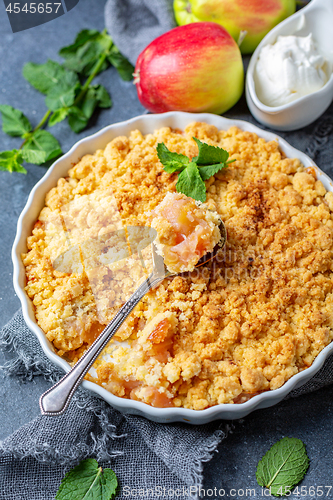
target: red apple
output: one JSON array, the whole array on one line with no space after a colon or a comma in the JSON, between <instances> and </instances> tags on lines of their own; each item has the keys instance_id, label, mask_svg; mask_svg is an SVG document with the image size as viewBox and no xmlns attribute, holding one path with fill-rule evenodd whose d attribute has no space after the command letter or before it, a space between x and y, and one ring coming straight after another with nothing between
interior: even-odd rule
<instances>
[{"instance_id":1,"label":"red apple","mask_svg":"<svg viewBox=\"0 0 333 500\"><path fill-rule=\"evenodd\" d=\"M234 40L222 26L211 22L198 22L175 28L157 38L147 46L139 56L136 64L134 76L140 102L149 110L156 113L177 110L192 112L208 112L220 114L232 107L239 99L243 92L244 80L243 64L239 48Z\"/></svg>"}]
</instances>

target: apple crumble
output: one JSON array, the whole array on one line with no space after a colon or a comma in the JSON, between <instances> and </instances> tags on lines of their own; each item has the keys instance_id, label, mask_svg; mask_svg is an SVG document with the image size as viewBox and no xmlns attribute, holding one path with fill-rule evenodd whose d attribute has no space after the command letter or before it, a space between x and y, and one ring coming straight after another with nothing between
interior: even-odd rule
<instances>
[{"instance_id":1,"label":"apple crumble","mask_svg":"<svg viewBox=\"0 0 333 500\"><path fill-rule=\"evenodd\" d=\"M333 315L333 193L327 192L312 167L306 171L298 159L285 158L276 141L266 142L255 134L232 127L226 132L204 123L192 123L184 131L162 128L144 137L138 130L112 140L104 149L83 157L46 196L45 205L27 242L28 250L23 256L27 279L26 290L34 305L37 322L60 355L75 363L150 269L149 249L153 237L147 233L144 244L126 252L129 228L149 230L151 213L168 193L174 193L178 174L166 174L157 156L156 145L163 141L171 151L193 157L199 153L192 137L227 150L235 162L206 181L207 197L206 208L216 211L226 226L228 237L226 245L209 264L191 272L166 279L143 298L94 366L94 372L88 378L120 397L131 398L158 407L173 406L201 410L217 404L240 403L260 392L278 388L294 375L310 366L317 355L332 339Z\"/></svg>"},{"instance_id":2,"label":"apple crumble","mask_svg":"<svg viewBox=\"0 0 333 500\"><path fill-rule=\"evenodd\" d=\"M217 213L210 210L205 209L202 203L194 200L181 193L167 193L164 199L151 213L151 227L155 229L157 233L155 244L158 252L164 259L165 265L169 271L176 274L187 271L193 271L195 266L204 255L212 251L221 239L221 234L219 228L220 219Z\"/></svg>"}]
</instances>

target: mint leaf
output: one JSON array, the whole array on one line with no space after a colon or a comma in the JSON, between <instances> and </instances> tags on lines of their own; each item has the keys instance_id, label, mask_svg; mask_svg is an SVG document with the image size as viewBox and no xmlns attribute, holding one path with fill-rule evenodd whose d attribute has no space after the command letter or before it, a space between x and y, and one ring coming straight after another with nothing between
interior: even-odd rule
<instances>
[{"instance_id":1,"label":"mint leaf","mask_svg":"<svg viewBox=\"0 0 333 500\"><path fill-rule=\"evenodd\" d=\"M100 55L104 52L104 48L99 43L95 42L88 42L83 46L78 49L77 53L67 58L64 64L66 68L76 72L85 76L89 76L90 72L96 63ZM107 68L107 63L105 63L101 71Z\"/></svg>"},{"instance_id":2,"label":"mint leaf","mask_svg":"<svg viewBox=\"0 0 333 500\"><path fill-rule=\"evenodd\" d=\"M59 54L63 57L68 59L77 53L80 48L81 48L89 42L97 42L105 49L109 48L112 43L112 38L108 35L106 29L101 32L95 30L91 30L83 29L76 37L74 43L68 46L64 47L60 49Z\"/></svg>"},{"instance_id":3,"label":"mint leaf","mask_svg":"<svg viewBox=\"0 0 333 500\"><path fill-rule=\"evenodd\" d=\"M23 68L23 75L26 80L36 89L46 95L51 89L53 87L60 82L65 78L66 70L58 63L49 59L45 64L38 64L30 62L25 64Z\"/></svg>"},{"instance_id":4,"label":"mint leaf","mask_svg":"<svg viewBox=\"0 0 333 500\"><path fill-rule=\"evenodd\" d=\"M133 78L134 68L132 64L122 55L117 47L113 45L108 58L109 62L116 68L121 78L125 81L131 81Z\"/></svg>"},{"instance_id":5,"label":"mint leaf","mask_svg":"<svg viewBox=\"0 0 333 500\"><path fill-rule=\"evenodd\" d=\"M68 123L72 130L76 133L78 133L84 129L87 125L89 120L80 108L76 106L72 106L68 111Z\"/></svg>"},{"instance_id":6,"label":"mint leaf","mask_svg":"<svg viewBox=\"0 0 333 500\"><path fill-rule=\"evenodd\" d=\"M104 107L111 107L112 103L109 95L105 88L101 85L97 85L95 86L90 86L87 91L84 97L78 106L81 110L86 118L89 119L92 115L94 111L97 106Z\"/></svg>"},{"instance_id":7,"label":"mint leaf","mask_svg":"<svg viewBox=\"0 0 333 500\"><path fill-rule=\"evenodd\" d=\"M194 137L193 136L193 140L197 143L199 150L198 156L194 157L192 161L197 163L198 166L203 165L210 165L224 163L229 159L229 153L225 150L221 148L209 145L205 143Z\"/></svg>"},{"instance_id":8,"label":"mint leaf","mask_svg":"<svg viewBox=\"0 0 333 500\"><path fill-rule=\"evenodd\" d=\"M101 467L99 467L97 461L93 459L86 459L67 473L62 481L58 491L54 500L109 500L115 495L118 483L115 473L111 469L107 468L103 471Z\"/></svg>"},{"instance_id":9,"label":"mint leaf","mask_svg":"<svg viewBox=\"0 0 333 500\"><path fill-rule=\"evenodd\" d=\"M30 132L32 128L30 123L27 117L20 111L8 105L0 105L0 111L2 115L2 130L7 134L11 136L22 136L26 133Z\"/></svg>"},{"instance_id":10,"label":"mint leaf","mask_svg":"<svg viewBox=\"0 0 333 500\"><path fill-rule=\"evenodd\" d=\"M73 106L68 109L68 122L70 126L74 132L78 133L84 129L88 124L89 120L97 106L104 108L108 108L113 105L110 97L106 89L101 85L97 85L95 86L90 86L87 91L82 100L78 104L77 106Z\"/></svg>"},{"instance_id":11,"label":"mint leaf","mask_svg":"<svg viewBox=\"0 0 333 500\"><path fill-rule=\"evenodd\" d=\"M285 437L273 445L259 462L257 469L256 476L259 485L270 489L271 494L275 496L282 496L289 492L292 488L302 480L309 466L309 460L306 451L305 446L301 440L294 438Z\"/></svg>"},{"instance_id":12,"label":"mint leaf","mask_svg":"<svg viewBox=\"0 0 333 500\"><path fill-rule=\"evenodd\" d=\"M68 115L68 108L61 108L52 113L48 122L48 125L51 127L60 122L64 120Z\"/></svg>"},{"instance_id":13,"label":"mint leaf","mask_svg":"<svg viewBox=\"0 0 333 500\"><path fill-rule=\"evenodd\" d=\"M66 59L64 63L65 67L78 73L85 76L89 76L96 63L98 62L100 56L104 53L108 53L112 46L112 40L105 30L101 33L94 30L83 30L77 37L73 45L65 47L60 50L59 54ZM99 73L108 67L108 63L105 61L99 70Z\"/></svg>"},{"instance_id":14,"label":"mint leaf","mask_svg":"<svg viewBox=\"0 0 333 500\"><path fill-rule=\"evenodd\" d=\"M34 161L30 161L33 163L40 164L55 158L62 154L62 152L59 143L55 137L47 131L38 129L30 136L27 141L23 146L22 154Z\"/></svg>"},{"instance_id":15,"label":"mint leaf","mask_svg":"<svg viewBox=\"0 0 333 500\"><path fill-rule=\"evenodd\" d=\"M182 193L187 196L191 197L196 200L204 202L206 201L206 188L205 184L200 175L199 170L196 164L192 162L179 174L178 179L176 186L176 191Z\"/></svg>"},{"instance_id":16,"label":"mint leaf","mask_svg":"<svg viewBox=\"0 0 333 500\"><path fill-rule=\"evenodd\" d=\"M38 165L45 163L46 159L46 152L41 150L33 149L29 149L27 148L22 150L22 155L24 159L26 162Z\"/></svg>"},{"instance_id":17,"label":"mint leaf","mask_svg":"<svg viewBox=\"0 0 333 500\"><path fill-rule=\"evenodd\" d=\"M64 76L62 80L52 87L47 94L45 101L46 105L50 110L55 111L62 108L70 107L74 103L77 91L79 87L79 81L78 77L74 72L70 71L66 71Z\"/></svg>"},{"instance_id":18,"label":"mint leaf","mask_svg":"<svg viewBox=\"0 0 333 500\"><path fill-rule=\"evenodd\" d=\"M218 172L222 169L228 166L228 164L226 163L221 163L219 164L203 166L199 167L199 171L202 179L203 181L207 180Z\"/></svg>"},{"instance_id":19,"label":"mint leaf","mask_svg":"<svg viewBox=\"0 0 333 500\"><path fill-rule=\"evenodd\" d=\"M134 68L130 62L120 53L118 48L113 43L111 38L105 30L101 33L95 30L83 30L78 35L73 44L61 49L59 53L65 59L64 66L69 69L75 71L84 76L89 76L94 67L103 53L107 59L102 65L98 72L100 72L106 69L109 63L113 65L117 70L122 79L128 81L132 80L133 76Z\"/></svg>"},{"instance_id":20,"label":"mint leaf","mask_svg":"<svg viewBox=\"0 0 333 500\"><path fill-rule=\"evenodd\" d=\"M169 173L178 172L176 171L181 171L189 165L190 161L188 157L184 155L172 152L166 147L164 143L159 143L156 148L158 157L163 166L165 171Z\"/></svg>"},{"instance_id":21,"label":"mint leaf","mask_svg":"<svg viewBox=\"0 0 333 500\"><path fill-rule=\"evenodd\" d=\"M93 87L89 87L84 97L78 105L77 107L79 108L83 115L86 120L86 124L87 124L89 119L92 115L96 107L98 102L96 96L96 91Z\"/></svg>"},{"instance_id":22,"label":"mint leaf","mask_svg":"<svg viewBox=\"0 0 333 500\"><path fill-rule=\"evenodd\" d=\"M74 54L76 54L77 50L87 42L93 40L95 40L100 34L100 32L96 30L91 30L85 29L78 33L78 34L75 39L74 43L68 46L66 46L61 49L60 49L59 53L62 57L67 58Z\"/></svg>"},{"instance_id":23,"label":"mint leaf","mask_svg":"<svg viewBox=\"0 0 333 500\"><path fill-rule=\"evenodd\" d=\"M23 161L22 155L19 150L13 149L14 150L0 152L0 171L7 171L12 172L16 171L17 172L26 174L27 172L25 168L21 164Z\"/></svg>"},{"instance_id":24,"label":"mint leaf","mask_svg":"<svg viewBox=\"0 0 333 500\"><path fill-rule=\"evenodd\" d=\"M96 100L97 98L98 106L101 108L108 108L112 106L112 101L108 92L105 87L101 85L96 85L98 86L94 86Z\"/></svg>"}]
</instances>

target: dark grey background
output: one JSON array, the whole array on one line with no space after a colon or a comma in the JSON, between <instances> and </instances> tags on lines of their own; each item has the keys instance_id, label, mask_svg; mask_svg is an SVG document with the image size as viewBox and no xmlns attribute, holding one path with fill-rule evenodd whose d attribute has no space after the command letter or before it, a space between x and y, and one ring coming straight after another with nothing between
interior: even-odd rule
<instances>
[{"instance_id":1,"label":"dark grey background","mask_svg":"<svg viewBox=\"0 0 333 500\"><path fill-rule=\"evenodd\" d=\"M229 497L240 499L247 498L245 488L255 488L256 498L264 498L255 478L255 472L258 461L271 445L284 436L301 438L306 445L311 462L309 471L300 486L304 486L303 495L292 494L289 498L303 498L307 500L321 497L310 493L309 486L332 486L332 490L324 489L323 498L333 498L332 458L333 390L332 386L311 394L283 402L273 408L257 411L245 418L230 425L230 433L211 462L205 465L205 488L224 488ZM23 79L21 72L23 64L28 61L45 62L47 58L58 59L57 52L59 48L72 42L77 32L84 28L104 29L103 14L104 0L80 0L79 4L67 14L47 24L13 34L2 1L0 6L0 102L21 109L35 126L45 111L44 98ZM26 202L29 192L45 171L44 167L29 165L27 176L0 171L0 327L6 323L20 306L12 285L12 267L10 253L16 230L17 219ZM94 116L90 128L77 135L71 132L65 121L52 129L65 152L79 139L98 130L108 124L127 119L145 112L136 97L136 89L132 83L121 81L115 70L109 69L97 78L110 91L113 101L113 107ZM50 385L41 378L22 383L16 378L6 378L0 370L0 439L4 438L20 426L39 414L38 401L39 395ZM333 129L333 109L332 105L323 117L301 131L281 134L293 145L311 155L322 169L332 175ZM244 97L226 116L233 118L240 118L256 123L249 113ZM19 146L20 139L10 138L0 131L0 150L10 149ZM0 364L5 363L12 354L0 352ZM209 492L205 498L221 498Z\"/></svg>"}]
</instances>

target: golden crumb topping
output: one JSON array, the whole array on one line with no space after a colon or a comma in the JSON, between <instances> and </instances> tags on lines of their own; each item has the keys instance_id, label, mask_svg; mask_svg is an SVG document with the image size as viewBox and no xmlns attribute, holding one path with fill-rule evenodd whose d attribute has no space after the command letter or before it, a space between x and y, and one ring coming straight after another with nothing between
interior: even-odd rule
<instances>
[{"instance_id":1,"label":"golden crumb topping","mask_svg":"<svg viewBox=\"0 0 333 500\"><path fill-rule=\"evenodd\" d=\"M166 279L141 301L95 365L93 374L87 377L118 396L135 399L157 407L176 406L199 410L218 404L243 402L259 392L278 388L292 376L310 366L314 359L333 338L333 238L333 197L316 178L314 169L305 170L299 160L286 158L276 141L266 142L256 135L233 127L226 132L204 123L191 123L184 132L164 127L144 137L137 129L127 137L118 137L93 155L85 155L46 196L45 205L28 240L28 252L22 256L27 276L26 290L34 305L37 322L60 355L76 362L143 278L149 267L150 233L135 235L149 225L149 214L169 192L174 192L177 175L165 173L156 153L156 145L163 141L171 151L193 157L199 152L192 137L227 150L236 161L206 181L207 207L217 212L226 226L228 238L226 245L213 262L190 273ZM145 241L134 250L126 251L127 234L123 227L132 229L135 238Z\"/></svg>"}]
</instances>

